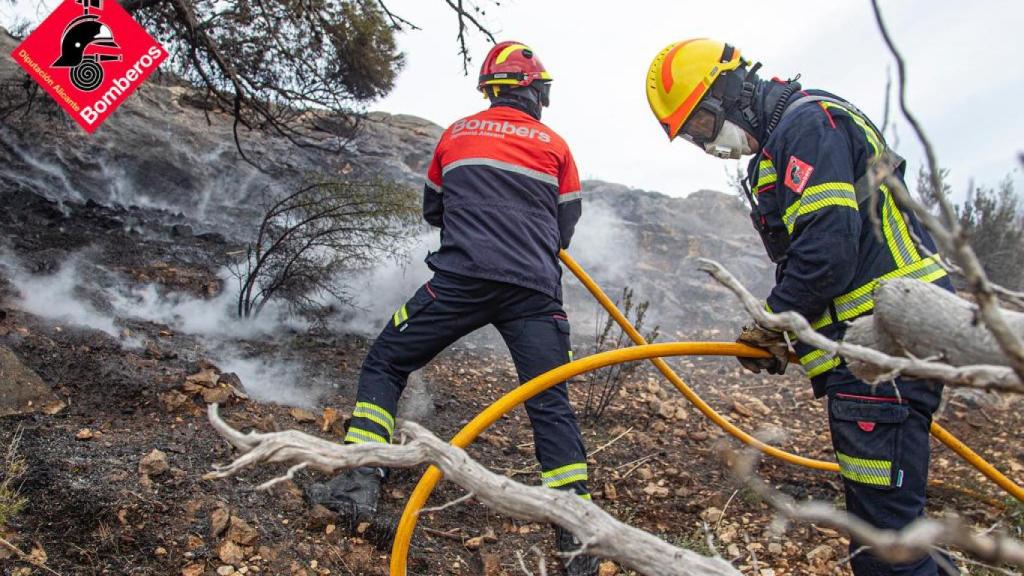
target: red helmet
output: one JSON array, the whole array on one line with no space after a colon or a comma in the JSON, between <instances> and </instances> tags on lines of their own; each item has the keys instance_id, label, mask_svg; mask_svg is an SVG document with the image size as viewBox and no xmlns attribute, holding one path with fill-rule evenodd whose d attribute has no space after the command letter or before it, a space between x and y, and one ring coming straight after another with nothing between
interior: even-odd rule
<instances>
[{"instance_id":1,"label":"red helmet","mask_svg":"<svg viewBox=\"0 0 1024 576\"><path fill-rule=\"evenodd\" d=\"M553 79L541 62L529 47L521 43L513 41L507 41L496 44L490 51L482 64L479 78L478 89L486 94L486 86L528 86L536 80L549 81Z\"/></svg>"}]
</instances>

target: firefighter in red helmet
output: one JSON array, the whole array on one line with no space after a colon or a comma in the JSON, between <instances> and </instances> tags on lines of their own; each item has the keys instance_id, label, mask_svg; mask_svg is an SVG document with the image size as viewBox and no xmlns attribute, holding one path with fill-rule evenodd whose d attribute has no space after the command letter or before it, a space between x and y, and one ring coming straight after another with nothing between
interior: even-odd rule
<instances>
[{"instance_id":1,"label":"firefighter in red helmet","mask_svg":"<svg viewBox=\"0 0 1024 576\"><path fill-rule=\"evenodd\" d=\"M425 260L435 274L388 321L363 362L354 414L345 439L346 443L391 443L399 399L410 373L421 368L457 339L492 323L505 339L522 383L571 360L569 320L563 308L558 251L568 247L582 210L580 183L573 157L562 137L540 121L543 108L549 105L550 75L532 49L520 42L501 42L485 58L477 87L491 101L489 109L456 121L441 136L426 176L423 201L424 220L441 230L441 247ZM527 401L543 485L554 489L569 490L589 500L586 451L564 382ZM382 479L388 474L378 467L347 471L329 482L310 487L310 500L349 515L353 525L373 519ZM577 554L581 543L570 533L556 527L556 547L565 554L569 576L596 576L597 559Z\"/></svg>"}]
</instances>

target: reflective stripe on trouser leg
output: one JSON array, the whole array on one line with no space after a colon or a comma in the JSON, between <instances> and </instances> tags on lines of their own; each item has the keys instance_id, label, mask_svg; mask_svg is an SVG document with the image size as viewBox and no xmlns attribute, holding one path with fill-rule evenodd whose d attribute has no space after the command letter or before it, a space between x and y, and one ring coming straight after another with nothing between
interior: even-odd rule
<instances>
[{"instance_id":1,"label":"reflective stripe on trouser leg","mask_svg":"<svg viewBox=\"0 0 1024 576\"><path fill-rule=\"evenodd\" d=\"M577 488L574 485L585 485L588 479L587 466L585 462L571 463L549 471L542 472L541 477L544 487L562 489ZM590 494L586 492L581 492L577 489L577 494L586 499L590 499Z\"/></svg>"},{"instance_id":2,"label":"reflective stripe on trouser leg","mask_svg":"<svg viewBox=\"0 0 1024 576\"><path fill-rule=\"evenodd\" d=\"M851 480L879 487L888 487L892 485L892 461L858 458L836 451L836 455L840 468L841 475ZM899 479L897 485L902 484Z\"/></svg>"},{"instance_id":3,"label":"reflective stripe on trouser leg","mask_svg":"<svg viewBox=\"0 0 1024 576\"><path fill-rule=\"evenodd\" d=\"M896 378L894 386L905 392L903 398L911 407L908 417L899 427L890 470L894 473L882 483L881 476L886 465L870 461L888 462L891 458L880 451L871 451L875 446L869 443L859 450L856 445L836 445L836 440L844 435L835 429L838 422L833 411L829 409L829 416L833 448L844 456L839 458L840 466L850 473L868 473L874 481L842 474L847 512L881 530L901 530L924 515L930 456L929 443L930 413L939 405L939 397L929 382ZM905 564L893 565L873 555L870 550L861 550L861 543L854 541L849 544L853 574L869 574L873 576L945 575L936 565L935 555L949 558L942 551ZM853 376L846 366L840 366L827 375L830 401L839 394L892 396L894 392L889 388L882 391ZM839 424L850 427L869 442L873 434L880 432L881 423L870 432L862 431L857 422L846 421ZM862 464L865 459L871 464L865 467L855 467L848 464ZM856 456L856 460L847 459L846 455Z\"/></svg>"},{"instance_id":4,"label":"reflective stripe on trouser leg","mask_svg":"<svg viewBox=\"0 0 1024 576\"><path fill-rule=\"evenodd\" d=\"M395 421L393 416L384 408L370 402L358 401L352 415L353 419L345 438L345 443L361 443L370 442L389 443L394 433Z\"/></svg>"},{"instance_id":5,"label":"reflective stripe on trouser leg","mask_svg":"<svg viewBox=\"0 0 1024 576\"><path fill-rule=\"evenodd\" d=\"M567 362L570 349L570 325L559 302L538 292L524 290L506 306L510 320L496 323L511 352L521 384ZM569 400L568 385L564 381L540 393L524 403L534 432L535 453L545 475L545 485L557 488L571 489L579 495L587 494L586 452L573 408ZM550 474L558 470L575 472L566 477Z\"/></svg>"}]
</instances>

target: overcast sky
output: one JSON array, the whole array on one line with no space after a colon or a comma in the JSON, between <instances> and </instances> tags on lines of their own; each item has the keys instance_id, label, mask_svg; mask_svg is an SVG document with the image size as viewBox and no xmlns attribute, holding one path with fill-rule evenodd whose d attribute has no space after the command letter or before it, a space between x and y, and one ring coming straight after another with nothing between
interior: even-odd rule
<instances>
[{"instance_id":1,"label":"overcast sky","mask_svg":"<svg viewBox=\"0 0 1024 576\"><path fill-rule=\"evenodd\" d=\"M763 77L801 75L803 86L827 89L849 99L881 124L888 59L867 0L766 2L758 0L734 0L730 2L633 0L628 2L505 0L486 15L499 39L515 39L531 45L554 76L551 105L543 120L565 137L573 149L582 175L679 196L701 188L726 189L726 170L736 163L714 159L682 140L669 144L645 102L644 79L651 59L664 46L679 39L702 36L723 39L739 47L747 58L762 62ZM909 101L935 141L940 162L951 169L954 183L962 190L972 176L978 184L995 184L1013 170L1019 191L1024 183L1015 157L1024 150L1024 114L1019 108L1024 90L1022 23L1024 19L1024 1L1001 0L882 1L887 20L909 64ZM408 61L393 93L372 108L418 115L445 125L484 106L475 88L476 67L465 77L455 50L456 21L440 0L391 0L387 5L424 29L403 34L399 41ZM898 124L899 149L916 167L923 155L906 124ZM489 44L477 35L473 48L477 67Z\"/></svg>"},{"instance_id":2,"label":"overcast sky","mask_svg":"<svg viewBox=\"0 0 1024 576\"><path fill-rule=\"evenodd\" d=\"M729 3L683 0L582 1L502 0L500 6L488 5L486 21L499 39L515 39L531 45L553 75L552 106L545 111L544 121L565 137L575 154L581 175L680 196L701 188L726 189L726 171L736 164L713 159L682 139L670 145L647 106L643 84L650 61L663 46L680 39L702 36L726 40L740 48L746 58L762 62L762 77L802 75L803 86L826 89L849 99L881 124L888 57L874 23L869 0L765 2L761 0L733 0ZM1024 3L1019 0L931 1L882 0L887 22L909 64L909 102L935 141L940 163L951 169L954 184L960 193L972 177L977 184L994 185L1012 171L1019 191L1024 186L1016 155L1024 151L1024 114L1020 110L1024 88L1022 24L1024 20ZM475 62L466 78L457 52L455 16L442 0L387 0L388 7L423 29L400 34L399 43L407 62L392 94L369 109L412 114L446 125L486 106L475 87L476 69L490 44L479 34L470 36ZM896 125L899 151L911 161L914 174L923 154L905 122ZM19 0L19 13L33 17L35 0ZM11 17L12 10L5 6L0 16Z\"/></svg>"}]
</instances>

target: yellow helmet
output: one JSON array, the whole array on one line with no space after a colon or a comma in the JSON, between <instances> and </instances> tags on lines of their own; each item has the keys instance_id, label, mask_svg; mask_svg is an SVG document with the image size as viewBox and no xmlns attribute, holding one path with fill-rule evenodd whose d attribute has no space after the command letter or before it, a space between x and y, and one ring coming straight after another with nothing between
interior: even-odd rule
<instances>
[{"instance_id":1,"label":"yellow helmet","mask_svg":"<svg viewBox=\"0 0 1024 576\"><path fill-rule=\"evenodd\" d=\"M670 139L674 139L698 107L710 87L723 72L734 70L744 63L739 50L726 43L708 39L690 39L671 44L662 50L651 63L646 80L646 91L649 105ZM711 126L704 129L704 133L717 133L719 127Z\"/></svg>"}]
</instances>

